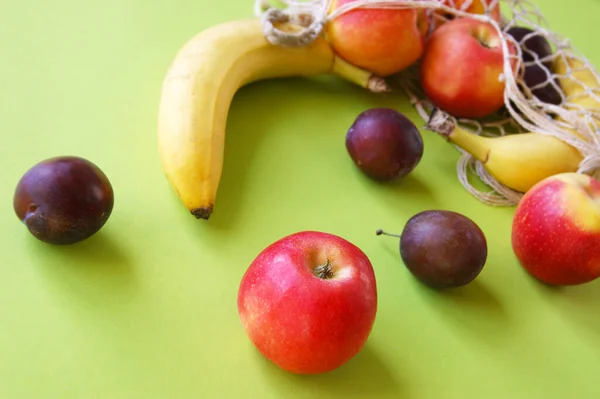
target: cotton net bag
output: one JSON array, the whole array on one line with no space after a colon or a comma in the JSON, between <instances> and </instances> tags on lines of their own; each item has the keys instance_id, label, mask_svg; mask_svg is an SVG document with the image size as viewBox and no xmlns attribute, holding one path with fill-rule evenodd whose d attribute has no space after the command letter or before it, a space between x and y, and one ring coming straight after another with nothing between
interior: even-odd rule
<instances>
[{"instance_id":1,"label":"cotton net bag","mask_svg":"<svg viewBox=\"0 0 600 399\"><path fill-rule=\"evenodd\" d=\"M597 72L584 55L577 51L567 38L551 30L541 12L532 2L525 0L483 0L485 12L476 14L465 12L474 0L355 0L330 12L332 0L255 0L254 13L261 18L265 36L273 44L284 46L301 46L309 44L320 35L328 22L356 8L424 8L431 27L437 18L447 20L458 17L467 17L489 22L500 34L515 26L527 27L547 40L553 51L551 55L541 59L524 44L531 36L526 35L517 42L512 35L501 35L502 49L504 56L504 71L499 78L505 81L504 107L489 118L474 120L458 118L445 114L452 122L473 133L486 136L497 136L522 133L527 131L553 136L571 145L583 155L578 172L600 178L600 82ZM500 206L511 206L518 203L523 194L503 185L487 172L482 163L456 145L460 155L457 165L457 175L462 185L474 196L486 204ZM420 88L417 62L394 77L424 121L429 121L435 107ZM524 82L524 69L535 63L546 73L546 80L533 87L527 87ZM541 101L533 92L544 85L555 85L560 98L553 102ZM282 32L274 27L276 22L284 22L289 20L302 25L304 30L293 34ZM571 85L579 87L567 96L557 82L557 77ZM478 177L487 189L478 189L469 179L470 174ZM490 11L494 6L500 6L500 20L492 18ZM561 57L566 69L559 71L551 67ZM510 56L508 50L508 40L516 44L516 54ZM517 65L514 74L510 63L516 61ZM527 52L532 56L524 59L522 55Z\"/></svg>"}]
</instances>

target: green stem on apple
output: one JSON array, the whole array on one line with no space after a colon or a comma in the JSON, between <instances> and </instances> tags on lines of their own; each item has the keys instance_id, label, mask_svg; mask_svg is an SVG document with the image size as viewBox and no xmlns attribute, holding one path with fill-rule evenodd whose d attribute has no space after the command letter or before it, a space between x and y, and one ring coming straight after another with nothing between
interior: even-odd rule
<instances>
[{"instance_id":1,"label":"green stem on apple","mask_svg":"<svg viewBox=\"0 0 600 399\"><path fill-rule=\"evenodd\" d=\"M317 266L314 270L315 275L320 278L326 280L324 279L329 279L333 277L334 275L331 264L329 259L327 259L325 264Z\"/></svg>"}]
</instances>

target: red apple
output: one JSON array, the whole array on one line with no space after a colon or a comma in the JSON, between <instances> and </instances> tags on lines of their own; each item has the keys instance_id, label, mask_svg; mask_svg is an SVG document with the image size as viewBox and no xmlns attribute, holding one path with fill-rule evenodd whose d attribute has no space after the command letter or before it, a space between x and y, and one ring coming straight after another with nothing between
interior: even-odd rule
<instances>
[{"instance_id":1,"label":"red apple","mask_svg":"<svg viewBox=\"0 0 600 399\"><path fill-rule=\"evenodd\" d=\"M383 77L402 71L419 59L423 51L426 35L428 31L428 21L425 14L425 9L375 9L357 8L340 15L328 22L326 29L327 38L338 55L348 62ZM332 0L330 11L357 0Z\"/></svg>"},{"instance_id":2,"label":"red apple","mask_svg":"<svg viewBox=\"0 0 600 399\"><path fill-rule=\"evenodd\" d=\"M517 205L512 226L512 246L515 254L523 267L538 280L551 285L575 285L590 282L600 276L600 182L588 175L576 173L565 173L552 176L541 181L528 190Z\"/></svg>"},{"instance_id":3,"label":"red apple","mask_svg":"<svg viewBox=\"0 0 600 399\"><path fill-rule=\"evenodd\" d=\"M265 248L252 262L242 278L238 294L238 311L241 322L252 343L264 356L284 370L300 374L313 374L327 372L343 365L361 350L369 336L376 316L377 302L376 282L373 268L367 256L356 246L341 237L327 233L314 231L303 231L284 237Z\"/></svg>"},{"instance_id":4,"label":"red apple","mask_svg":"<svg viewBox=\"0 0 600 399\"><path fill-rule=\"evenodd\" d=\"M427 42L420 64L420 79L425 93L436 106L457 117L472 118L482 118L499 110L504 104L504 95L505 83L499 79L504 70L504 55L499 34L491 24L468 18L460 18L448 22L434 31ZM517 52L513 42L508 42L509 54L515 56ZM512 69L516 72L517 63L516 58L511 58Z\"/></svg>"}]
</instances>

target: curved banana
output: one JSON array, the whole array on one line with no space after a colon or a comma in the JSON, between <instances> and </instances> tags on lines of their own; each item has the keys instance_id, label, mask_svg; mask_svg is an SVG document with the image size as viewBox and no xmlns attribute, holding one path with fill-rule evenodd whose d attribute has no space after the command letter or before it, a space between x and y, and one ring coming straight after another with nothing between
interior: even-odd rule
<instances>
[{"instance_id":1,"label":"curved banana","mask_svg":"<svg viewBox=\"0 0 600 399\"><path fill-rule=\"evenodd\" d=\"M434 110L428 123L427 128L438 133L452 143L466 151L482 163L485 169L500 183L516 191L525 192L530 189L533 185L547 177L564 172L576 172L583 158L582 154L575 148L561 140L552 136L530 132L494 137L488 137L477 135L466 130L442 116L438 110Z\"/></svg>"},{"instance_id":2,"label":"curved banana","mask_svg":"<svg viewBox=\"0 0 600 399\"><path fill-rule=\"evenodd\" d=\"M222 170L227 116L231 101L239 88L253 81L272 78L334 74L375 92L390 91L384 80L339 59L324 38L319 38L307 46L295 48L272 45L264 36L259 18L222 23L204 30L192 38L179 50L166 75L163 82L158 114L158 146L161 163L169 183L190 213L198 219L208 219L212 213ZM279 28L293 32L298 28L290 24L282 24Z\"/></svg>"}]
</instances>

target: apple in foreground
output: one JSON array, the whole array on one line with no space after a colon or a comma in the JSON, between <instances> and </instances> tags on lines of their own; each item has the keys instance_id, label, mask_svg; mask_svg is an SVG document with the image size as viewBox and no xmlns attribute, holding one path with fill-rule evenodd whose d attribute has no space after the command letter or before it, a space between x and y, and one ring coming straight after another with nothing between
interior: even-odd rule
<instances>
[{"instance_id":1,"label":"apple in foreground","mask_svg":"<svg viewBox=\"0 0 600 399\"><path fill-rule=\"evenodd\" d=\"M402 71L417 61L422 54L428 30L428 20L425 13L425 9L373 9L357 8L337 16L328 22L326 26L326 32L328 40L337 54L346 61L383 77ZM351 3L356 0L332 0L330 12L334 11L340 7Z\"/></svg>"},{"instance_id":2,"label":"apple in foreground","mask_svg":"<svg viewBox=\"0 0 600 399\"><path fill-rule=\"evenodd\" d=\"M504 70L504 55L499 34L491 24L470 18L459 18L446 23L434 31L427 42L420 64L420 78L425 94L436 106L456 117L473 118L485 117L499 110L504 104L505 83L499 79ZM513 42L508 42L509 55L516 56L517 52ZM516 74L517 59L511 57L511 65Z\"/></svg>"},{"instance_id":3,"label":"apple in foreground","mask_svg":"<svg viewBox=\"0 0 600 399\"><path fill-rule=\"evenodd\" d=\"M576 173L562 173L544 179L527 191L516 208L512 226L512 245L514 252L524 269L540 281L550 285L577 285L592 281L600 276L600 181L584 174Z\"/></svg>"},{"instance_id":4,"label":"apple in foreground","mask_svg":"<svg viewBox=\"0 0 600 399\"><path fill-rule=\"evenodd\" d=\"M367 341L376 317L377 305L377 293L375 275L369 259L357 246L338 236L328 233L316 231L302 231L283 237L262 250L252 262L242 278L238 293L238 311L241 322L252 343L265 357L286 371L299 374L315 374L331 371L341 366L357 354Z\"/></svg>"}]
</instances>

